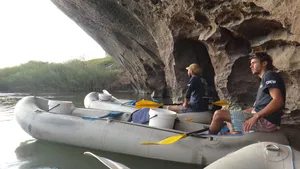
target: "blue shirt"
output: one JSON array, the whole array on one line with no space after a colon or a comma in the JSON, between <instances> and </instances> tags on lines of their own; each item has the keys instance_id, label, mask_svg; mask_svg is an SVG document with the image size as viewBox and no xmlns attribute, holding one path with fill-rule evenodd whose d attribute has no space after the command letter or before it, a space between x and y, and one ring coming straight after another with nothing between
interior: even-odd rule
<instances>
[{"instance_id":1,"label":"blue shirt","mask_svg":"<svg viewBox=\"0 0 300 169\"><path fill-rule=\"evenodd\" d=\"M272 100L272 98L269 92L269 89L272 88L276 88L280 89L282 96L284 99L284 103L286 99L286 90L285 85L281 77L275 72L271 71L266 71L262 77L260 85L257 93L256 100L254 104L254 111L257 112L258 112L267 106ZM283 115L283 111L281 110L285 107L283 106L281 109L265 117L268 121L280 127L281 117Z\"/></svg>"},{"instance_id":2,"label":"blue shirt","mask_svg":"<svg viewBox=\"0 0 300 169\"><path fill-rule=\"evenodd\" d=\"M191 77L188 84L188 90L187 90L185 98L189 100L189 106L188 108L192 111L204 111L208 110L208 99L203 98L205 95L205 83L204 85L205 80L199 76L195 75Z\"/></svg>"}]
</instances>

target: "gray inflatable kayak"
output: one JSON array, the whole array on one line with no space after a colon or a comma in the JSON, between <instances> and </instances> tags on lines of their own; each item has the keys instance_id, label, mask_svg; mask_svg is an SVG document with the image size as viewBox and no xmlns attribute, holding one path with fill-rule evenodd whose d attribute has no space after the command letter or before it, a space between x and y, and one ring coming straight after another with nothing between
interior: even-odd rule
<instances>
[{"instance_id":1,"label":"gray inflatable kayak","mask_svg":"<svg viewBox=\"0 0 300 169\"><path fill-rule=\"evenodd\" d=\"M117 116L108 116L112 112L103 110L80 108L76 108L71 102L65 101L56 101L30 96L21 99L15 107L14 111L16 120L23 129L34 138L72 145L113 152L127 154L149 158L173 161L192 164L207 165L221 158L229 153L251 144L264 141L269 141L284 144L288 144L286 137L279 131L268 133L255 132L241 135L226 136L210 135L198 135L186 137L172 144L166 145L141 145L141 142L156 142L172 136L202 129L205 125L198 123L174 120L173 128L163 128L127 122L131 113L122 113ZM90 119L82 117L91 117Z\"/></svg>"},{"instance_id":2,"label":"gray inflatable kayak","mask_svg":"<svg viewBox=\"0 0 300 169\"><path fill-rule=\"evenodd\" d=\"M87 94L84 100L84 104L85 108L97 109L101 110L114 111L119 111L129 113L131 113L137 110L135 107L128 104L129 103L134 100L130 100L118 99L118 101L117 101L113 99L103 100L99 97L101 97L101 93L96 92L92 92L88 94ZM182 121L188 119L189 119L194 122L206 124L210 124L212 118L213 112L209 111L204 111L206 112L199 112L179 113L177 114L177 118L181 120Z\"/></svg>"},{"instance_id":3,"label":"gray inflatable kayak","mask_svg":"<svg viewBox=\"0 0 300 169\"><path fill-rule=\"evenodd\" d=\"M235 168L240 169L254 169L252 168L259 169L300 169L300 152L291 148L290 146L276 143L272 142L261 142L259 143L252 144L234 152L216 161L205 168L206 169L231 169Z\"/></svg>"}]
</instances>

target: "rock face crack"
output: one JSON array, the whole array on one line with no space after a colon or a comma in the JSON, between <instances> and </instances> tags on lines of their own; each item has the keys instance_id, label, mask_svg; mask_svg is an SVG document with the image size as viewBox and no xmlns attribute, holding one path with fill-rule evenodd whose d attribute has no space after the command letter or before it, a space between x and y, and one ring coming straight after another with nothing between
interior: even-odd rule
<instances>
[{"instance_id":1,"label":"rock face crack","mask_svg":"<svg viewBox=\"0 0 300 169\"><path fill-rule=\"evenodd\" d=\"M199 63L203 70L203 75L211 86L215 87L220 98L237 103L244 107L251 105L255 97L255 92L258 86L255 76L249 71L249 54L260 51L265 52L271 55L278 70L285 80L287 88L287 102L286 107L292 112L298 112L300 108L299 88L300 54L299 46L300 38L300 4L295 0L246 0L242 1L238 0L152 0L148 1L134 0L103 0L99 1L91 0L53 0L51 1L102 46L104 50L117 60L126 70L131 82L137 91L150 93L154 91L158 96L169 95L176 101L183 99L186 86L188 80L185 67L192 63Z\"/></svg>"}]
</instances>

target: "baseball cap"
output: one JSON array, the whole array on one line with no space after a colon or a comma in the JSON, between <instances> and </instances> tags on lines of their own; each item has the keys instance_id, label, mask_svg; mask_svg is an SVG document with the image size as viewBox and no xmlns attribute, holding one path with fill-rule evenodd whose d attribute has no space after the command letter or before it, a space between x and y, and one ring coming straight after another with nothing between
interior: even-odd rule
<instances>
[{"instance_id":1,"label":"baseball cap","mask_svg":"<svg viewBox=\"0 0 300 169\"><path fill-rule=\"evenodd\" d=\"M196 75L200 75L201 73L201 69L199 65L195 63L190 64L187 68L186 66L186 69L191 71L192 73Z\"/></svg>"}]
</instances>

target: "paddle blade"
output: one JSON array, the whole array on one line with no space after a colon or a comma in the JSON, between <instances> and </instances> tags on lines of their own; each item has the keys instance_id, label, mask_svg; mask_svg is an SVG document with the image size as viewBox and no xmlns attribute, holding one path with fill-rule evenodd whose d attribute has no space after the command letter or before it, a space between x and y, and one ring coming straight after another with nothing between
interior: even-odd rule
<instances>
[{"instance_id":1,"label":"paddle blade","mask_svg":"<svg viewBox=\"0 0 300 169\"><path fill-rule=\"evenodd\" d=\"M122 104L125 104L111 94L106 90L102 90L102 91L104 94L111 95L112 98L118 102Z\"/></svg>"},{"instance_id":2,"label":"paddle blade","mask_svg":"<svg viewBox=\"0 0 300 169\"><path fill-rule=\"evenodd\" d=\"M186 118L185 121L189 121L190 122L194 120L194 118L192 117L188 117L190 118Z\"/></svg>"},{"instance_id":3,"label":"paddle blade","mask_svg":"<svg viewBox=\"0 0 300 169\"><path fill-rule=\"evenodd\" d=\"M230 103L224 100L220 100L220 101L213 102L214 105L221 106L226 106L230 105Z\"/></svg>"},{"instance_id":4,"label":"paddle blade","mask_svg":"<svg viewBox=\"0 0 300 169\"><path fill-rule=\"evenodd\" d=\"M102 157L94 154L90 152L84 152L84 155L87 155L95 158L99 161L101 162L110 169L129 169L128 167L120 163L114 161L107 158Z\"/></svg>"},{"instance_id":5,"label":"paddle blade","mask_svg":"<svg viewBox=\"0 0 300 169\"><path fill-rule=\"evenodd\" d=\"M103 90L101 91L105 94L111 95L107 90Z\"/></svg>"},{"instance_id":6,"label":"paddle blade","mask_svg":"<svg viewBox=\"0 0 300 169\"><path fill-rule=\"evenodd\" d=\"M157 108L162 106L164 105L156 102L155 102L147 100L141 100L137 102L136 101L135 107L138 108Z\"/></svg>"},{"instance_id":7,"label":"paddle blade","mask_svg":"<svg viewBox=\"0 0 300 169\"><path fill-rule=\"evenodd\" d=\"M179 140L184 138L188 136L185 134L182 134L178 135L172 136L158 142L141 142L141 145L163 145L172 144L178 141Z\"/></svg>"}]
</instances>

